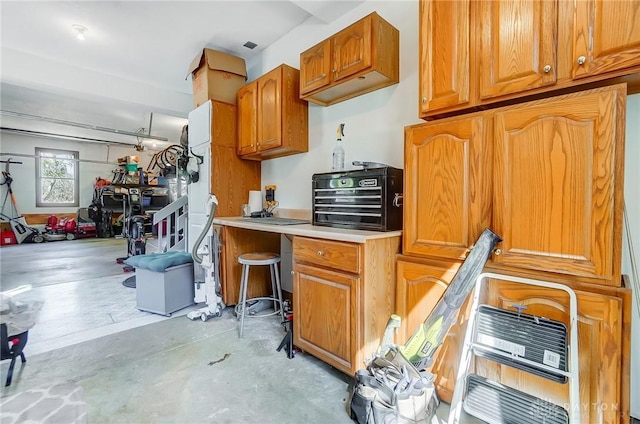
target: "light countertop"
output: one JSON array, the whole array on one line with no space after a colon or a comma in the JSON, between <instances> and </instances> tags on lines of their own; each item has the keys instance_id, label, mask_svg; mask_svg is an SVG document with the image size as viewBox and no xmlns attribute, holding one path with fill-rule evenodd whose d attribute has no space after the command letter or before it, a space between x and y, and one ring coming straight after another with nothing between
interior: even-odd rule
<instances>
[{"instance_id":1,"label":"light countertop","mask_svg":"<svg viewBox=\"0 0 640 424\"><path fill-rule=\"evenodd\" d=\"M214 224L238 228L291 235L357 243L364 243L368 240L400 236L402 232L398 231L381 232L349 229L323 226L316 226L309 224L283 225L268 224L252 222L248 219L240 217L224 217L222 218L214 218Z\"/></svg>"}]
</instances>

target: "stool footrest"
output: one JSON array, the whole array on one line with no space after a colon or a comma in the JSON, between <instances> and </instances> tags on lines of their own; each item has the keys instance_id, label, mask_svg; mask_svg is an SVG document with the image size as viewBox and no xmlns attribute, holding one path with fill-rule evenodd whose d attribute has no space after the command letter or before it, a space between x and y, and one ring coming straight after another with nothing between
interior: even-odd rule
<instances>
[{"instance_id":1,"label":"stool footrest","mask_svg":"<svg viewBox=\"0 0 640 424\"><path fill-rule=\"evenodd\" d=\"M281 313L282 306L279 299L272 297L257 297L246 300L247 310L245 317L252 318L259 318L271 316ZM242 304L240 303L235 306L234 312L238 320L242 314ZM262 313L261 312L272 309L274 301L278 304L278 308L270 312Z\"/></svg>"}]
</instances>

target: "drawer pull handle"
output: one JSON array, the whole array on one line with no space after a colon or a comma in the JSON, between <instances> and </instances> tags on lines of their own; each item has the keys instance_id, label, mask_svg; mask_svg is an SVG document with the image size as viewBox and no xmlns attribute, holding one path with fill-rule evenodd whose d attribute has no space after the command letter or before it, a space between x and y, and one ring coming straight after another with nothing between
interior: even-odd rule
<instances>
[{"instance_id":1,"label":"drawer pull handle","mask_svg":"<svg viewBox=\"0 0 640 424\"><path fill-rule=\"evenodd\" d=\"M324 252L320 250L318 252L317 250L317 255L319 256L323 256L324 254Z\"/></svg>"},{"instance_id":2,"label":"drawer pull handle","mask_svg":"<svg viewBox=\"0 0 640 424\"><path fill-rule=\"evenodd\" d=\"M401 193L395 193L394 198L392 203L394 207L402 207L403 205L403 194Z\"/></svg>"}]
</instances>

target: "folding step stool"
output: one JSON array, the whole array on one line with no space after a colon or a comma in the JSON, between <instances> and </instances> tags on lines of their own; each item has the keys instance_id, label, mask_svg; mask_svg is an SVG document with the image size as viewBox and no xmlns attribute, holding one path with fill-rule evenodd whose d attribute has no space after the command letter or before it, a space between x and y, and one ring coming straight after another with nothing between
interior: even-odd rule
<instances>
[{"instance_id":1,"label":"folding step stool","mask_svg":"<svg viewBox=\"0 0 640 424\"><path fill-rule=\"evenodd\" d=\"M578 350L578 327L577 300L574 291L565 285L550 282L491 273L484 273L477 277L472 306L469 317L448 420L448 424L460 424L460 418L464 401L465 383L469 375L468 370L473 356L478 355L490 360L490 358L503 358L517 368L525 370L536 374L545 373L562 376L568 380L570 409L569 414L571 424L580 424L579 377ZM480 294L482 290L483 282L487 279L499 280L536 286L565 291L569 296L569 338L566 371L541 363L529 360L520 355L491 347L476 342ZM485 385L505 397L505 403L513 401L514 396L521 401L526 399L530 402L539 402L543 405L556 406L548 402L477 376L471 376L470 384ZM498 423L502 422L498 416L493 422ZM483 417L489 419L492 417Z\"/></svg>"}]
</instances>

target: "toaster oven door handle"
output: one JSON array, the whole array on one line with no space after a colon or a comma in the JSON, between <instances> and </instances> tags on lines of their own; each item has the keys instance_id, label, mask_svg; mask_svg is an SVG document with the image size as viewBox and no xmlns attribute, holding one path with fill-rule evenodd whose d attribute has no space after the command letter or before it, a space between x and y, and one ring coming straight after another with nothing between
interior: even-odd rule
<instances>
[{"instance_id":1,"label":"toaster oven door handle","mask_svg":"<svg viewBox=\"0 0 640 424\"><path fill-rule=\"evenodd\" d=\"M392 203L394 207L402 207L403 205L403 193L395 193L395 195Z\"/></svg>"}]
</instances>

